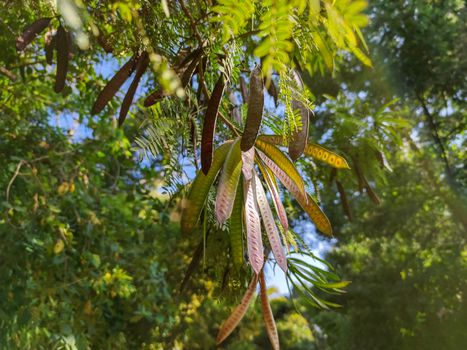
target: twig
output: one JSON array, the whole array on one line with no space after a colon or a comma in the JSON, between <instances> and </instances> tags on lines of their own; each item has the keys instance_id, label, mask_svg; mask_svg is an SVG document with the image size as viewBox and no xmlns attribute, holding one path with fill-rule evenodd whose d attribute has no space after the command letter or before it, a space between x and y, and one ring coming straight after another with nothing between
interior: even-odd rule
<instances>
[{"instance_id":1,"label":"twig","mask_svg":"<svg viewBox=\"0 0 467 350\"><path fill-rule=\"evenodd\" d=\"M21 168L25 163L25 161L24 160L20 160L17 165L16 169L13 176L12 177L9 182L6 191L6 201L8 202L9 200L9 196L11 187L13 183L19 174L19 172Z\"/></svg>"},{"instance_id":2,"label":"twig","mask_svg":"<svg viewBox=\"0 0 467 350\"><path fill-rule=\"evenodd\" d=\"M232 131L236 136L240 136L240 134L239 130L235 126L223 113L219 111L219 115L222 120Z\"/></svg>"},{"instance_id":3,"label":"twig","mask_svg":"<svg viewBox=\"0 0 467 350\"><path fill-rule=\"evenodd\" d=\"M191 27L193 32L197 38L202 48L203 45L203 40L196 26L196 22L189 11L188 10L185 5L184 0L179 0L182 10L184 13L188 18L190 22Z\"/></svg>"}]
</instances>

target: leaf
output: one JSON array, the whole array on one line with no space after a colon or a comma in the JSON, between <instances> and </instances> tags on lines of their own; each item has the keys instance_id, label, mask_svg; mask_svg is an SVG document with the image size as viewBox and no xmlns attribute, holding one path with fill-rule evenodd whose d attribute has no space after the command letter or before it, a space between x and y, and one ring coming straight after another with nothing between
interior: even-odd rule
<instances>
[{"instance_id":1,"label":"leaf","mask_svg":"<svg viewBox=\"0 0 467 350\"><path fill-rule=\"evenodd\" d=\"M41 32L50 24L51 18L40 18L31 24L26 27L21 35L17 38L16 43L16 47L17 51L22 51L34 40L37 35Z\"/></svg>"},{"instance_id":2,"label":"leaf","mask_svg":"<svg viewBox=\"0 0 467 350\"><path fill-rule=\"evenodd\" d=\"M56 44L56 36L52 35L52 31L49 31L45 34L44 47L46 62L50 66L53 62L53 55Z\"/></svg>"},{"instance_id":3,"label":"leaf","mask_svg":"<svg viewBox=\"0 0 467 350\"><path fill-rule=\"evenodd\" d=\"M349 204L347 198L344 188L341 182L337 180L336 179L336 183L337 187L340 197L343 208L345 213L349 220L350 221L354 220L353 219L353 217L351 209Z\"/></svg>"},{"instance_id":4,"label":"leaf","mask_svg":"<svg viewBox=\"0 0 467 350\"><path fill-rule=\"evenodd\" d=\"M220 178L216 197L215 208L216 216L217 220L220 224L224 224L231 215L234 202L235 194L237 190L242 168L240 145L240 139L234 142L227 156Z\"/></svg>"},{"instance_id":5,"label":"leaf","mask_svg":"<svg viewBox=\"0 0 467 350\"><path fill-rule=\"evenodd\" d=\"M311 156L316 159L326 163L336 168L349 169L350 168L346 160L341 156L319 145L315 144L309 143L304 150L304 155Z\"/></svg>"},{"instance_id":6,"label":"leaf","mask_svg":"<svg viewBox=\"0 0 467 350\"><path fill-rule=\"evenodd\" d=\"M103 89L98 96L92 108L91 114L94 115L100 113L107 104L114 96L118 90L124 83L134 71L137 59L137 55L133 55L131 59L128 61L120 68Z\"/></svg>"},{"instance_id":7,"label":"leaf","mask_svg":"<svg viewBox=\"0 0 467 350\"><path fill-rule=\"evenodd\" d=\"M201 145L201 159L202 171L206 175L210 168L212 162L213 150L213 142L219 108L225 88L225 84L223 75L221 74L214 88L208 104L203 127Z\"/></svg>"},{"instance_id":8,"label":"leaf","mask_svg":"<svg viewBox=\"0 0 467 350\"><path fill-rule=\"evenodd\" d=\"M315 201L311 196L307 194L308 199L306 202L301 199L296 199L302 207L309 216L314 223L317 229L321 232L329 236L332 236L332 227L330 221Z\"/></svg>"},{"instance_id":9,"label":"leaf","mask_svg":"<svg viewBox=\"0 0 467 350\"><path fill-rule=\"evenodd\" d=\"M267 288L264 275L264 270L262 270L259 277L261 305L263 314L263 318L265 323L266 330L273 349L278 350L280 349L279 340L276 324L274 318L269 302L267 294Z\"/></svg>"},{"instance_id":10,"label":"leaf","mask_svg":"<svg viewBox=\"0 0 467 350\"><path fill-rule=\"evenodd\" d=\"M124 122L132 102L138 86L142 76L146 70L149 64L149 57L147 52L143 52L138 59L136 66L136 71L135 76L124 98L120 111L118 123L120 127Z\"/></svg>"},{"instance_id":11,"label":"leaf","mask_svg":"<svg viewBox=\"0 0 467 350\"><path fill-rule=\"evenodd\" d=\"M68 46L68 41L67 34L62 25L57 29L56 40L57 59L56 78L55 82L54 91L57 93L61 92L65 86L66 78L68 67L68 53L69 55Z\"/></svg>"},{"instance_id":12,"label":"leaf","mask_svg":"<svg viewBox=\"0 0 467 350\"><path fill-rule=\"evenodd\" d=\"M181 221L181 228L183 233L188 233L194 229L204 206L208 193L223 164L232 144L232 141L228 141L223 144L215 151L212 165L209 171L206 175L201 171L199 171L191 186L189 193L185 202L183 205L183 209Z\"/></svg>"},{"instance_id":13,"label":"leaf","mask_svg":"<svg viewBox=\"0 0 467 350\"><path fill-rule=\"evenodd\" d=\"M264 225L270 244L273 254L278 264L284 272L287 272L287 259L286 259L283 247L281 243L279 233L267 199L266 194L259 178L255 174L256 193L257 201L263 221Z\"/></svg>"},{"instance_id":14,"label":"leaf","mask_svg":"<svg viewBox=\"0 0 467 350\"><path fill-rule=\"evenodd\" d=\"M301 176L298 172L294 165L286 155L273 145L260 140L256 140L256 147L262 152L258 152L260 155L263 161L272 171L292 194L298 199L300 198L306 202L305 186Z\"/></svg>"},{"instance_id":15,"label":"leaf","mask_svg":"<svg viewBox=\"0 0 467 350\"><path fill-rule=\"evenodd\" d=\"M300 157L303 153L307 144L308 135L309 131L309 110L302 102L297 100L292 100L292 110L299 110L301 118L301 130L292 132L291 139L289 145L289 154L292 160L294 161Z\"/></svg>"},{"instance_id":16,"label":"leaf","mask_svg":"<svg viewBox=\"0 0 467 350\"><path fill-rule=\"evenodd\" d=\"M244 261L243 254L243 189L242 182L239 182L236 193L233 207L232 214L230 217L230 229L229 234L230 238L231 256L233 263L238 271L242 266Z\"/></svg>"},{"instance_id":17,"label":"leaf","mask_svg":"<svg viewBox=\"0 0 467 350\"><path fill-rule=\"evenodd\" d=\"M219 331L216 339L217 345L221 344L232 332L237 326L240 322L244 316L253 297L255 293L258 280L256 273L252 278L252 279L239 305L235 309L232 313L224 322L221 327Z\"/></svg>"},{"instance_id":18,"label":"leaf","mask_svg":"<svg viewBox=\"0 0 467 350\"><path fill-rule=\"evenodd\" d=\"M275 209L280 221L282 226L284 230L284 236L288 230L289 226L288 225L288 221L285 209L282 203L278 190L277 185L274 180L273 176L262 164L262 162L259 158L257 163L260 170L265 180L272 198Z\"/></svg>"},{"instance_id":19,"label":"leaf","mask_svg":"<svg viewBox=\"0 0 467 350\"><path fill-rule=\"evenodd\" d=\"M241 142L241 150L245 152L254 146L259 130L261 124L264 104L263 83L261 69L258 65L251 73L250 78L250 93L248 101L248 109L245 127Z\"/></svg>"},{"instance_id":20,"label":"leaf","mask_svg":"<svg viewBox=\"0 0 467 350\"><path fill-rule=\"evenodd\" d=\"M244 179L245 205L245 220L247 235L247 246L249 261L254 271L258 274L262 269L264 261L264 255L261 233L261 224L257 204L256 202L255 177L248 181Z\"/></svg>"},{"instance_id":21,"label":"leaf","mask_svg":"<svg viewBox=\"0 0 467 350\"><path fill-rule=\"evenodd\" d=\"M255 152L254 148L252 148L246 152L241 151L242 163L242 170L245 180L249 180L252 178L254 169L254 164Z\"/></svg>"}]
</instances>

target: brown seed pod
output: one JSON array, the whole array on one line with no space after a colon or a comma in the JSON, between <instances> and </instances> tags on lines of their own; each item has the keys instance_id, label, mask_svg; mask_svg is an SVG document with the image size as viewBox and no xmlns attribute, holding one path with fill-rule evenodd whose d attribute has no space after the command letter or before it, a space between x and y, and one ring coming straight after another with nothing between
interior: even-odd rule
<instances>
[{"instance_id":1,"label":"brown seed pod","mask_svg":"<svg viewBox=\"0 0 467 350\"><path fill-rule=\"evenodd\" d=\"M103 49L106 53L111 53L113 52L113 48L105 36L100 32L99 31L99 35L96 38L97 42Z\"/></svg>"},{"instance_id":2,"label":"brown seed pod","mask_svg":"<svg viewBox=\"0 0 467 350\"><path fill-rule=\"evenodd\" d=\"M217 345L221 344L232 332L237 326L240 322L244 316L247 310L249 305L253 298L255 294L256 287L258 282L258 278L255 273L240 303L232 313L224 322L221 327L219 331L216 339Z\"/></svg>"},{"instance_id":3,"label":"brown seed pod","mask_svg":"<svg viewBox=\"0 0 467 350\"><path fill-rule=\"evenodd\" d=\"M120 69L112 78L103 89L98 96L93 106L91 113L93 115L97 114L102 111L107 104L114 96L118 90L120 88L133 72L135 68L137 60L137 56L135 54L130 60L125 63Z\"/></svg>"},{"instance_id":4,"label":"brown seed pod","mask_svg":"<svg viewBox=\"0 0 467 350\"><path fill-rule=\"evenodd\" d=\"M263 112L264 103L263 82L260 65L251 72L250 79L250 94L248 102L248 109L245 128L243 134L241 141L241 150L245 152L254 146L261 125Z\"/></svg>"},{"instance_id":5,"label":"brown seed pod","mask_svg":"<svg viewBox=\"0 0 467 350\"><path fill-rule=\"evenodd\" d=\"M134 97L135 93L140 81L142 76L146 70L149 64L149 57L147 52L143 52L140 56L137 63L135 76L124 98L120 111L118 123L120 127L125 120L126 117Z\"/></svg>"},{"instance_id":6,"label":"brown seed pod","mask_svg":"<svg viewBox=\"0 0 467 350\"><path fill-rule=\"evenodd\" d=\"M181 84L183 88L184 88L189 85L189 84L194 73L195 72L199 62L202 57L200 52L191 62L183 73L181 79Z\"/></svg>"},{"instance_id":7,"label":"brown seed pod","mask_svg":"<svg viewBox=\"0 0 467 350\"><path fill-rule=\"evenodd\" d=\"M49 30L45 35L45 39L44 41L45 45L44 47L46 62L50 66L53 62L53 57L54 51L56 44L56 36Z\"/></svg>"},{"instance_id":8,"label":"brown seed pod","mask_svg":"<svg viewBox=\"0 0 467 350\"><path fill-rule=\"evenodd\" d=\"M40 33L50 24L51 18L42 18L38 20L27 26L21 35L17 38L16 43L16 47L17 51L22 51L33 41L36 36Z\"/></svg>"},{"instance_id":9,"label":"brown seed pod","mask_svg":"<svg viewBox=\"0 0 467 350\"><path fill-rule=\"evenodd\" d=\"M349 220L349 221L353 221L353 216L350 205L349 205L345 191L343 186L341 182L337 180L336 179L336 183L337 187L341 200L344 211Z\"/></svg>"},{"instance_id":10,"label":"brown seed pod","mask_svg":"<svg viewBox=\"0 0 467 350\"><path fill-rule=\"evenodd\" d=\"M149 107L153 105L163 98L167 96L168 96L168 94L160 90L156 90L146 97L146 98L143 103L144 107Z\"/></svg>"},{"instance_id":11,"label":"brown seed pod","mask_svg":"<svg viewBox=\"0 0 467 350\"><path fill-rule=\"evenodd\" d=\"M260 288L261 308L262 306L263 317L268 337L272 346L273 350L280 350L279 339L276 324L274 318L269 302L267 294L267 288L264 275L264 270L262 270L259 277Z\"/></svg>"},{"instance_id":12,"label":"brown seed pod","mask_svg":"<svg viewBox=\"0 0 467 350\"><path fill-rule=\"evenodd\" d=\"M243 76L240 76L239 80L240 82L240 89L243 101L243 103L247 103L248 101L248 90L247 85Z\"/></svg>"},{"instance_id":13,"label":"brown seed pod","mask_svg":"<svg viewBox=\"0 0 467 350\"><path fill-rule=\"evenodd\" d=\"M267 87L268 94L274 99L275 107L277 108L279 103L278 92L277 88L273 80L271 79L268 86Z\"/></svg>"},{"instance_id":14,"label":"brown seed pod","mask_svg":"<svg viewBox=\"0 0 467 350\"><path fill-rule=\"evenodd\" d=\"M372 201L374 204L379 205L381 204L381 200L372 188L366 179L367 178L364 178L365 186L366 191L369 197Z\"/></svg>"},{"instance_id":15,"label":"brown seed pod","mask_svg":"<svg viewBox=\"0 0 467 350\"><path fill-rule=\"evenodd\" d=\"M57 60L56 77L54 89L56 93L61 92L65 86L66 81L66 77L68 69L68 62L69 58L68 56L69 52L68 37L67 33L62 25L57 29L56 40Z\"/></svg>"},{"instance_id":16,"label":"brown seed pod","mask_svg":"<svg viewBox=\"0 0 467 350\"><path fill-rule=\"evenodd\" d=\"M297 100L292 100L292 109L299 111L301 118L302 128L298 131L294 131L291 137L289 145L289 152L290 158L294 161L300 157L303 153L307 144L308 135L309 129L309 110L302 102Z\"/></svg>"},{"instance_id":17,"label":"brown seed pod","mask_svg":"<svg viewBox=\"0 0 467 350\"><path fill-rule=\"evenodd\" d=\"M224 76L222 74L218 80L215 86L208 104L203 126L201 145L201 164L203 173L207 174L211 166L213 154L213 142L215 131L217 118L220 105L225 88Z\"/></svg>"}]
</instances>

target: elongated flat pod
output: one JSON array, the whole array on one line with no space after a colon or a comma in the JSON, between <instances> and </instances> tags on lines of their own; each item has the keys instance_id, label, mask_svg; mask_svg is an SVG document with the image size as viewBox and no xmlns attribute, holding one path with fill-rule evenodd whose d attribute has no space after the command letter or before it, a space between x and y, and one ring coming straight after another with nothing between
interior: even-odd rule
<instances>
[{"instance_id":1,"label":"elongated flat pod","mask_svg":"<svg viewBox=\"0 0 467 350\"><path fill-rule=\"evenodd\" d=\"M347 198L344 187L340 181L336 180L336 183L339 194L343 208L344 212L350 221L353 221L353 217L351 209L349 204Z\"/></svg>"},{"instance_id":2,"label":"elongated flat pod","mask_svg":"<svg viewBox=\"0 0 467 350\"><path fill-rule=\"evenodd\" d=\"M250 181L244 180L244 190L245 194L244 198L245 202L245 215L244 215L247 234L247 246L249 261L254 271L258 274L262 269L264 261L264 251L261 233L261 226L258 208L256 198L255 176Z\"/></svg>"},{"instance_id":3,"label":"elongated flat pod","mask_svg":"<svg viewBox=\"0 0 467 350\"><path fill-rule=\"evenodd\" d=\"M258 282L258 278L255 273L240 303L234 310L230 316L225 320L221 327L219 331L216 339L217 345L221 344L233 331L238 325L244 316L255 294L256 288Z\"/></svg>"},{"instance_id":4,"label":"elongated flat pod","mask_svg":"<svg viewBox=\"0 0 467 350\"><path fill-rule=\"evenodd\" d=\"M225 88L225 84L223 75L221 74L214 88L209 101L204 121L202 134L201 147L201 160L202 170L206 175L209 170L211 166L213 154L213 143L216 126L217 118L221 101Z\"/></svg>"},{"instance_id":5,"label":"elongated flat pod","mask_svg":"<svg viewBox=\"0 0 467 350\"><path fill-rule=\"evenodd\" d=\"M128 112L131 105L138 86L141 79L149 64L149 57L147 52L143 52L138 59L136 67L136 71L135 76L125 96L120 110L118 123L120 127L124 122L126 118Z\"/></svg>"},{"instance_id":6,"label":"elongated flat pod","mask_svg":"<svg viewBox=\"0 0 467 350\"><path fill-rule=\"evenodd\" d=\"M274 175L270 173L262 163L263 162L259 159L257 162L259 168L265 180L272 198L275 209L280 221L284 231L285 236L289 228L287 215L279 194L278 187L273 178Z\"/></svg>"},{"instance_id":7,"label":"elongated flat pod","mask_svg":"<svg viewBox=\"0 0 467 350\"><path fill-rule=\"evenodd\" d=\"M255 149L251 147L251 149L245 152L242 151L241 155L242 159L242 170L245 180L249 180L252 178L254 170Z\"/></svg>"},{"instance_id":8,"label":"elongated flat pod","mask_svg":"<svg viewBox=\"0 0 467 350\"><path fill-rule=\"evenodd\" d=\"M278 135L260 135L258 138L259 140L272 144L279 146L288 146L288 142L287 139L282 136Z\"/></svg>"},{"instance_id":9,"label":"elongated flat pod","mask_svg":"<svg viewBox=\"0 0 467 350\"><path fill-rule=\"evenodd\" d=\"M368 195L374 204L379 205L381 204L381 202L378 196L366 179L364 176L364 178L365 188Z\"/></svg>"},{"instance_id":10,"label":"elongated flat pod","mask_svg":"<svg viewBox=\"0 0 467 350\"><path fill-rule=\"evenodd\" d=\"M53 34L51 30L49 30L45 35L44 43L44 47L46 62L50 66L53 62L53 56L56 43L56 36L54 35Z\"/></svg>"},{"instance_id":11,"label":"elongated flat pod","mask_svg":"<svg viewBox=\"0 0 467 350\"><path fill-rule=\"evenodd\" d=\"M242 166L240 145L240 141L239 139L234 142L231 148L225 162L221 173L216 197L215 210L217 220L220 224L224 224L231 215L234 203L235 193L236 193L241 173Z\"/></svg>"},{"instance_id":12,"label":"elongated flat pod","mask_svg":"<svg viewBox=\"0 0 467 350\"><path fill-rule=\"evenodd\" d=\"M241 180L237 187L232 213L230 219L230 229L229 233L230 241L230 251L233 264L237 271L241 269L244 261L243 254L243 190L243 186Z\"/></svg>"},{"instance_id":13,"label":"elongated flat pod","mask_svg":"<svg viewBox=\"0 0 467 350\"><path fill-rule=\"evenodd\" d=\"M119 88L120 88L133 72L135 68L137 60L137 56L135 55L121 67L111 79L103 89L98 96L92 108L91 114L97 114L101 112L107 104L115 95Z\"/></svg>"},{"instance_id":14,"label":"elongated flat pod","mask_svg":"<svg viewBox=\"0 0 467 350\"><path fill-rule=\"evenodd\" d=\"M280 348L279 339L276 325L272 311L269 302L267 294L267 288L265 280L264 271L265 270L261 271L259 278L260 288L261 308L262 306L263 317L267 333L273 350L279 350Z\"/></svg>"},{"instance_id":15,"label":"elongated flat pod","mask_svg":"<svg viewBox=\"0 0 467 350\"><path fill-rule=\"evenodd\" d=\"M145 108L146 107L149 107L153 105L157 102L163 98L168 96L168 94L161 90L156 90L146 97L143 104Z\"/></svg>"},{"instance_id":16,"label":"elongated flat pod","mask_svg":"<svg viewBox=\"0 0 467 350\"><path fill-rule=\"evenodd\" d=\"M261 125L263 112L264 102L263 81L260 67L258 66L251 72L250 79L250 84L247 116L244 130L241 142L241 150L245 152L254 146Z\"/></svg>"},{"instance_id":17,"label":"elongated flat pod","mask_svg":"<svg viewBox=\"0 0 467 350\"><path fill-rule=\"evenodd\" d=\"M232 144L232 141L227 141L218 148L215 152L213 162L208 174L205 174L201 171L198 172L190 188L189 194L183 204L183 209L181 221L181 228L183 233L189 233L194 229L196 225L202 210L205 204L208 193L223 164Z\"/></svg>"},{"instance_id":18,"label":"elongated flat pod","mask_svg":"<svg viewBox=\"0 0 467 350\"><path fill-rule=\"evenodd\" d=\"M241 95L242 95L243 103L247 103L248 101L248 90L247 85L243 76L240 76L239 80Z\"/></svg>"},{"instance_id":19,"label":"elongated flat pod","mask_svg":"<svg viewBox=\"0 0 467 350\"><path fill-rule=\"evenodd\" d=\"M284 272L287 272L287 261L276 224L271 210L263 187L259 178L255 175L256 194L258 206L259 207L264 226L268 237L273 254L278 264Z\"/></svg>"},{"instance_id":20,"label":"elongated flat pod","mask_svg":"<svg viewBox=\"0 0 467 350\"><path fill-rule=\"evenodd\" d=\"M273 80L271 79L268 86L267 87L268 94L273 98L276 109L278 107L279 101L278 95L278 91L275 84Z\"/></svg>"},{"instance_id":21,"label":"elongated flat pod","mask_svg":"<svg viewBox=\"0 0 467 350\"><path fill-rule=\"evenodd\" d=\"M272 171L286 187L297 199L302 198L306 203L305 186L302 178L293 164L288 157L275 146L257 139L256 146L262 153L261 159Z\"/></svg>"},{"instance_id":22,"label":"elongated flat pod","mask_svg":"<svg viewBox=\"0 0 467 350\"><path fill-rule=\"evenodd\" d=\"M301 118L301 129L293 132L289 144L289 152L290 158L294 161L300 157L303 153L307 144L308 135L309 131L309 110L302 102L297 100L292 100L292 108L294 111L298 110Z\"/></svg>"},{"instance_id":23,"label":"elongated flat pod","mask_svg":"<svg viewBox=\"0 0 467 350\"><path fill-rule=\"evenodd\" d=\"M195 57L188 66L183 73L181 79L181 84L184 89L189 84L192 77L198 65L198 63L202 57L201 53L196 56Z\"/></svg>"},{"instance_id":24,"label":"elongated flat pod","mask_svg":"<svg viewBox=\"0 0 467 350\"><path fill-rule=\"evenodd\" d=\"M195 60L198 61L202 53L202 48L198 48L194 50L186 55L177 66L178 69L180 69L184 67L189 63Z\"/></svg>"},{"instance_id":25,"label":"elongated flat pod","mask_svg":"<svg viewBox=\"0 0 467 350\"><path fill-rule=\"evenodd\" d=\"M350 168L346 160L341 156L329 150L322 146L313 143L309 143L305 148L304 153L306 156L310 156L316 159L326 163L338 169L340 168L345 169L350 169Z\"/></svg>"},{"instance_id":26,"label":"elongated flat pod","mask_svg":"<svg viewBox=\"0 0 467 350\"><path fill-rule=\"evenodd\" d=\"M40 33L50 24L51 18L40 18L31 24L26 27L21 35L17 38L16 43L16 47L17 51L23 51L36 37Z\"/></svg>"},{"instance_id":27,"label":"elongated flat pod","mask_svg":"<svg viewBox=\"0 0 467 350\"><path fill-rule=\"evenodd\" d=\"M332 236L332 227L330 222L328 218L315 201L311 196L307 194L307 198L308 198L307 202L301 201L303 200L298 200L299 203L314 223L317 229L321 232L329 236Z\"/></svg>"},{"instance_id":28,"label":"elongated flat pod","mask_svg":"<svg viewBox=\"0 0 467 350\"><path fill-rule=\"evenodd\" d=\"M68 52L69 54L68 35L62 25L57 30L56 39L57 61L56 74L56 78L55 82L54 91L58 93L62 91L65 86L66 81L66 77L68 69Z\"/></svg>"}]
</instances>

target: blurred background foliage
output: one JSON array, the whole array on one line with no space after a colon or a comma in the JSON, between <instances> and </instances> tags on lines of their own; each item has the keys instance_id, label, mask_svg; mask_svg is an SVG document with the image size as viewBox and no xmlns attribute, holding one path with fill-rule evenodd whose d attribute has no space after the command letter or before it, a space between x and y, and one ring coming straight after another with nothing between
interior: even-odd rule
<instances>
[{"instance_id":1,"label":"blurred background foliage","mask_svg":"<svg viewBox=\"0 0 467 350\"><path fill-rule=\"evenodd\" d=\"M0 77L0 211L0 349L213 349L217 330L239 298L246 282L240 277L223 281L227 265L216 253L226 244L221 229L213 230L201 262L182 293L179 287L200 240L185 239L179 231L180 199L184 193L184 163L191 153L183 147L188 137L185 128L177 139L175 129L184 127L180 122L161 122L158 110L135 110L123 129L117 128L114 116L119 104L115 101L102 117L89 117L89 110L103 81L103 63L110 58L95 50L85 55L76 51L71 68L74 84L58 95L53 92L53 71L33 55L18 56L13 43L26 24L48 13L43 1L6 1L0 9L0 68L4 68ZM300 160L301 167L313 180L337 238L326 257L343 279L352 281L345 294L327 297L343 307L331 311L311 308L300 295L280 296L271 289L273 309L283 349L465 349L467 317L466 105L467 37L465 2L459 0L401 1L372 0L367 10L371 22L363 31L374 67L367 67L348 55L340 56L340 65L330 72L318 69L302 79L315 97L315 108L310 130L312 139L346 156L355 176L321 167L308 160ZM143 40L132 26L137 26L132 9L155 7L142 17L146 23L166 20L164 5L169 7L171 26L186 27L182 14L171 12L170 1L117 1L105 3L104 10L89 14L114 45L118 57L126 57L131 44ZM257 301L232 337L222 346L229 349L266 349L270 347ZM136 140L148 135L145 126L152 117L155 129L164 130L168 141L160 140L160 156L141 159L142 152ZM166 26L145 26L148 38L165 38L156 45L168 57L173 57L177 39ZM293 217L296 231L304 224L294 202L287 201L287 212ZM169 109L182 116L186 111L175 102ZM98 0L88 3L89 7L102 6ZM147 86L160 83L148 79ZM110 15L118 9L120 16Z\"/></svg>"}]
</instances>

